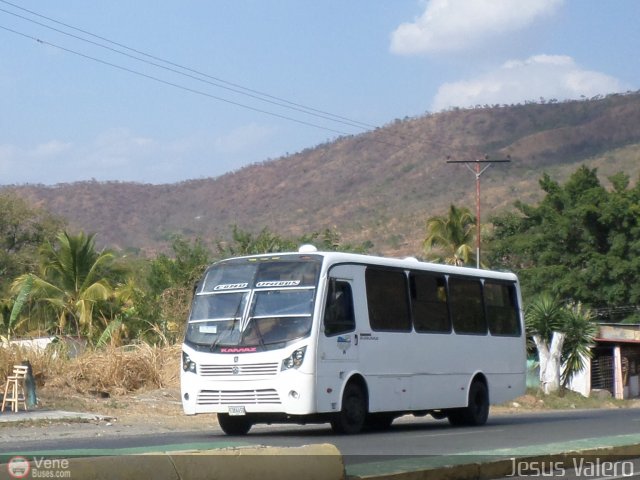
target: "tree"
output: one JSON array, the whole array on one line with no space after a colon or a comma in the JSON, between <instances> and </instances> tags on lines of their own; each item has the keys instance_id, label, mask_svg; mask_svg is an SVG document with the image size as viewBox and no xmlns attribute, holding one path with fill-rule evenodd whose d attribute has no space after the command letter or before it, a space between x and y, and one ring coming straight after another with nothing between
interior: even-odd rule
<instances>
[{"instance_id":1,"label":"tree","mask_svg":"<svg viewBox=\"0 0 640 480\"><path fill-rule=\"evenodd\" d=\"M475 218L468 208L461 208L451 205L447 216L435 216L428 219L426 225L427 234L423 244L425 252L430 260L441 261L458 266L471 264L475 262L473 243L475 239Z\"/></svg>"},{"instance_id":2,"label":"tree","mask_svg":"<svg viewBox=\"0 0 640 480\"><path fill-rule=\"evenodd\" d=\"M509 212L493 219L494 229L489 245L489 258L492 265L512 270L520 275L524 298L546 292L552 296L584 303L592 308L636 304L640 303L640 182L630 189L627 175L618 174L609 178L614 188L609 191L602 186L597 176L597 170L579 167L563 186L545 174L539 182L546 195L536 206L516 202L517 212Z\"/></svg>"},{"instance_id":3,"label":"tree","mask_svg":"<svg viewBox=\"0 0 640 480\"><path fill-rule=\"evenodd\" d=\"M196 239L192 242L181 236L174 236L171 247L172 254L168 255L164 253L159 254L151 262L147 282L151 289L151 293L156 296L162 294L166 289L178 286L182 287L191 288L211 261L211 255L201 239Z\"/></svg>"},{"instance_id":4,"label":"tree","mask_svg":"<svg viewBox=\"0 0 640 480\"><path fill-rule=\"evenodd\" d=\"M57 334L68 333L91 336L93 332L93 323L97 303L105 301L114 293L106 277L113 259L113 254L105 251L99 252L95 250L94 235L87 236L83 233L74 236L65 231L58 235L55 244L47 242L40 248L40 262L39 275L33 275L32 298L49 310L55 312L57 318L56 325ZM13 282L12 290L18 292L29 279L31 275L22 275Z\"/></svg>"},{"instance_id":5,"label":"tree","mask_svg":"<svg viewBox=\"0 0 640 480\"><path fill-rule=\"evenodd\" d=\"M591 356L591 351L598 328L589 310L585 310L581 304L564 305L558 299L547 294L543 294L532 301L526 308L525 317L527 333L532 339L537 349L540 371L540 386L542 391L547 394L557 391L561 386L566 387L572 378L585 367L585 363Z\"/></svg>"},{"instance_id":6,"label":"tree","mask_svg":"<svg viewBox=\"0 0 640 480\"><path fill-rule=\"evenodd\" d=\"M299 246L305 244L312 244L322 251L336 251L358 253L366 253L373 247L373 243L369 241L365 241L359 244L343 243L340 233L334 230L328 228L320 232L315 232L309 235L305 235L293 242L294 245Z\"/></svg>"},{"instance_id":7,"label":"tree","mask_svg":"<svg viewBox=\"0 0 640 480\"><path fill-rule=\"evenodd\" d=\"M295 241L286 239L272 232L266 226L256 235L241 229L235 224L232 230L232 240L229 242L218 241L217 248L219 254L222 258L246 255L291 251L297 249L297 245Z\"/></svg>"},{"instance_id":8,"label":"tree","mask_svg":"<svg viewBox=\"0 0 640 480\"><path fill-rule=\"evenodd\" d=\"M594 320L591 310L587 309L580 303L567 305L565 308L566 313L563 328L565 335L562 358L563 366L561 377L562 386L566 388L573 377L584 369L586 364L592 357L592 347L595 346L595 341L598 331L598 325Z\"/></svg>"},{"instance_id":9,"label":"tree","mask_svg":"<svg viewBox=\"0 0 640 480\"><path fill-rule=\"evenodd\" d=\"M62 220L41 209L33 207L24 200L13 193L1 193L0 198L0 296L7 296L11 281L21 274L34 270L37 266L37 251L41 244L47 239L53 238L63 224Z\"/></svg>"},{"instance_id":10,"label":"tree","mask_svg":"<svg viewBox=\"0 0 640 480\"><path fill-rule=\"evenodd\" d=\"M18 319L27 300L33 285L33 276L28 274L20 289L12 306L11 311L6 329L6 337L0 336L0 340L7 342L11 341L11 337L19 325Z\"/></svg>"},{"instance_id":11,"label":"tree","mask_svg":"<svg viewBox=\"0 0 640 480\"><path fill-rule=\"evenodd\" d=\"M529 304L525 314L526 326L528 334L534 341L538 354L540 373L540 384L542 391L546 394L557 391L560 386L560 378L561 356L565 335L561 332L564 313L558 300L547 295L543 295Z\"/></svg>"},{"instance_id":12,"label":"tree","mask_svg":"<svg viewBox=\"0 0 640 480\"><path fill-rule=\"evenodd\" d=\"M365 253L372 247L372 243L367 241L360 244L352 244L343 242L339 233L328 228L322 231L304 235L296 239L286 238L272 232L266 226L257 235L241 229L237 226L233 226L231 242L217 242L218 255L223 258L246 255L295 251L303 244L313 244L321 251L343 251Z\"/></svg>"},{"instance_id":13,"label":"tree","mask_svg":"<svg viewBox=\"0 0 640 480\"><path fill-rule=\"evenodd\" d=\"M137 295L136 307L141 317L147 317L147 327L154 342L171 342L179 337L188 313L193 287L211 261L211 254L200 238L191 242L180 236L175 236L172 243L173 255L159 254L151 263L147 281L150 288L146 295Z\"/></svg>"}]
</instances>

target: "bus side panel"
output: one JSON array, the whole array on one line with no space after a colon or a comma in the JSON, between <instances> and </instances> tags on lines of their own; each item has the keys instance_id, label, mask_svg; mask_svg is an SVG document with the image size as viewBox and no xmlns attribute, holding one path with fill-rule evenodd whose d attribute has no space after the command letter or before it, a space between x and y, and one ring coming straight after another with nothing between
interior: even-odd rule
<instances>
[{"instance_id":1,"label":"bus side panel","mask_svg":"<svg viewBox=\"0 0 640 480\"><path fill-rule=\"evenodd\" d=\"M410 333L372 332L371 340L362 341L360 352L362 370L369 386L370 394L369 407L371 412L421 410L466 405L464 389L468 383L469 375L461 367L445 360L450 357L455 338L451 335L431 335Z\"/></svg>"},{"instance_id":2,"label":"bus side panel","mask_svg":"<svg viewBox=\"0 0 640 480\"><path fill-rule=\"evenodd\" d=\"M369 308L365 276L366 268L361 268L359 272L359 288L357 295L361 300L362 307L357 313L357 318L360 336L360 369L368 386L369 396L369 411L373 412L410 410L412 401L411 397L413 377L418 367L414 361L415 349L413 334L407 332L377 331L372 329L369 316Z\"/></svg>"},{"instance_id":3,"label":"bus side panel","mask_svg":"<svg viewBox=\"0 0 640 480\"><path fill-rule=\"evenodd\" d=\"M414 333L412 338L416 344L412 350L414 354L411 360L416 367L417 371L413 377L411 403L411 410L422 410L459 407L466 405L467 399L466 388L472 373L471 368L476 368L465 357L464 351L460 349L460 338L452 334L440 334Z\"/></svg>"},{"instance_id":4,"label":"bus side panel","mask_svg":"<svg viewBox=\"0 0 640 480\"><path fill-rule=\"evenodd\" d=\"M365 336L360 344L360 367L369 387L370 408L371 412L423 410L462 407L467 405L469 387L475 373L482 373L487 378L491 403L501 403L524 393L526 364L522 337L499 337L487 335L464 335L448 334L372 332L370 336Z\"/></svg>"},{"instance_id":5,"label":"bus side panel","mask_svg":"<svg viewBox=\"0 0 640 480\"><path fill-rule=\"evenodd\" d=\"M413 396L413 409L417 410L459 407L467 404L469 387L474 376L479 373L485 376L488 382L490 402L496 404L516 397L524 393L526 361L524 354L523 337L498 337L487 335L457 335L453 334L441 340L437 340L437 346L431 342L422 342L421 348L426 349L430 347L439 352L438 358L430 358L434 363L426 367L424 376L419 375L415 377ZM435 382L431 377L438 377ZM430 335L437 338L442 336ZM441 388L440 392L433 391Z\"/></svg>"},{"instance_id":6,"label":"bus side panel","mask_svg":"<svg viewBox=\"0 0 640 480\"><path fill-rule=\"evenodd\" d=\"M490 402L493 404L500 404L506 402L524 394L526 389L526 378L524 374L516 373L502 373L498 374L488 374L487 377L489 385L490 395Z\"/></svg>"},{"instance_id":7,"label":"bus side panel","mask_svg":"<svg viewBox=\"0 0 640 480\"><path fill-rule=\"evenodd\" d=\"M322 326L318 329L316 367L316 409L318 413L337 412L341 409L342 394L347 381L353 375L358 373L360 368L359 352L361 343L359 335L362 309L366 309L366 303L361 293L363 289L362 267L351 265L339 265L331 268L328 277L349 284L352 292L353 308L356 324L355 329L336 334L326 335ZM319 310L319 323L323 325L324 307L326 301L327 287L319 292L318 303L323 306Z\"/></svg>"},{"instance_id":8,"label":"bus side panel","mask_svg":"<svg viewBox=\"0 0 640 480\"><path fill-rule=\"evenodd\" d=\"M499 404L515 398L526 393L526 349L524 336L519 337L492 337L492 342L491 349L497 353L491 357L491 362L487 364L485 372L489 385L490 400L492 404Z\"/></svg>"},{"instance_id":9,"label":"bus side panel","mask_svg":"<svg viewBox=\"0 0 640 480\"><path fill-rule=\"evenodd\" d=\"M481 372L487 379L491 403L501 403L524 393L526 366L524 336L493 336L489 334L422 333L412 332L375 331L370 326L364 265L340 265L331 269L331 276L349 280L353 289L356 330L343 336L343 343L337 337L326 337L323 332L319 332L318 383L317 407L319 412L340 410L341 393L348 378L356 372L362 375L367 385L370 412L397 411L415 411L463 407L467 405L469 388L474 375ZM336 347L341 344L343 351Z\"/></svg>"}]
</instances>

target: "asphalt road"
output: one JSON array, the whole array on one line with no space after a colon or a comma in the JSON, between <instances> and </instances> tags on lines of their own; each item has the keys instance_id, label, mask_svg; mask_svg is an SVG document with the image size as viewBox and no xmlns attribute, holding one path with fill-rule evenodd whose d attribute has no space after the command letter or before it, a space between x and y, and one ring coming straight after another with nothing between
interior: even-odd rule
<instances>
[{"instance_id":1,"label":"asphalt road","mask_svg":"<svg viewBox=\"0 0 640 480\"><path fill-rule=\"evenodd\" d=\"M335 436L327 425L313 425L303 426L291 425L255 426L246 437L229 437L213 427L210 432L178 432L165 434L92 438L61 438L53 440L21 442L0 442L0 455L56 452L56 454L111 454L194 448L204 449L246 445L289 446L332 442L344 455L347 466L375 461L389 461L447 456L468 456L489 455L514 456L531 454L546 449L603 444L640 442L640 409L606 409L518 414L492 415L484 427L458 428L450 427L447 421L407 416L397 420L388 431L370 432L352 436ZM203 424L209 417L203 416Z\"/></svg>"}]
</instances>

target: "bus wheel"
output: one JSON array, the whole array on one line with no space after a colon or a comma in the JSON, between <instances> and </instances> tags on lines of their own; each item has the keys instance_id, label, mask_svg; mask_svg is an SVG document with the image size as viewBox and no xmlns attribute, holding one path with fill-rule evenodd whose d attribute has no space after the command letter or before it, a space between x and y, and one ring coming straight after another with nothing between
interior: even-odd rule
<instances>
[{"instance_id":1,"label":"bus wheel","mask_svg":"<svg viewBox=\"0 0 640 480\"><path fill-rule=\"evenodd\" d=\"M242 435L246 435L252 427L252 422L245 416L231 416L227 414L219 413L217 415L219 425L225 434L237 436Z\"/></svg>"},{"instance_id":2,"label":"bus wheel","mask_svg":"<svg viewBox=\"0 0 640 480\"><path fill-rule=\"evenodd\" d=\"M349 383L346 387L343 395L342 406L342 410L333 417L331 421L332 428L335 433L346 434L352 434L359 433L364 426L367 416L367 407L365 395L362 387L355 383Z\"/></svg>"},{"instance_id":3,"label":"bus wheel","mask_svg":"<svg viewBox=\"0 0 640 480\"><path fill-rule=\"evenodd\" d=\"M469 395L468 406L463 408L451 409L447 411L447 416L451 425L458 426L477 426L484 425L488 419L489 409L489 396L487 387L482 381L474 381L471 385Z\"/></svg>"}]
</instances>

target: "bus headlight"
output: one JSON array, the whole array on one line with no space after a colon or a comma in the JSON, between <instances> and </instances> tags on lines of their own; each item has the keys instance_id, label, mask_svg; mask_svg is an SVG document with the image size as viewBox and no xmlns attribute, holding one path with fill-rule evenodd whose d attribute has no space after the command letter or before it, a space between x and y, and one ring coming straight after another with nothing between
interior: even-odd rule
<instances>
[{"instance_id":1,"label":"bus headlight","mask_svg":"<svg viewBox=\"0 0 640 480\"><path fill-rule=\"evenodd\" d=\"M183 351L182 354L182 367L185 372L189 371L193 373L197 373L196 364L194 361L192 361L187 353Z\"/></svg>"},{"instance_id":2,"label":"bus headlight","mask_svg":"<svg viewBox=\"0 0 640 480\"><path fill-rule=\"evenodd\" d=\"M286 370L294 368L297 369L302 365L307 347L305 346L296 350L288 357L283 360L281 370Z\"/></svg>"}]
</instances>

